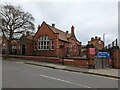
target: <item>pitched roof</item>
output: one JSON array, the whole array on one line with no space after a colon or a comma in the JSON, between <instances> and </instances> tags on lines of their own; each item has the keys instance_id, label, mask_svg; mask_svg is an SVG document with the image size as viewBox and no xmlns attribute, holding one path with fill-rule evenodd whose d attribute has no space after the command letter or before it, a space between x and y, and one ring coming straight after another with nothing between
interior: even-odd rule
<instances>
[{"instance_id":1,"label":"pitched roof","mask_svg":"<svg viewBox=\"0 0 120 90\"><path fill-rule=\"evenodd\" d=\"M65 41L69 42L67 39L67 34L61 30L53 27L47 24L50 29L55 33L59 33L59 39Z\"/></svg>"},{"instance_id":2,"label":"pitched roof","mask_svg":"<svg viewBox=\"0 0 120 90\"><path fill-rule=\"evenodd\" d=\"M48 24L47 24L44 22L56 35L58 33L59 34L59 38L60 40L69 42L69 38L71 37L71 34L69 34L63 31L52 26ZM78 45L81 45L81 41L80 43L76 38L77 37L74 37L77 42Z\"/></svg>"}]
</instances>

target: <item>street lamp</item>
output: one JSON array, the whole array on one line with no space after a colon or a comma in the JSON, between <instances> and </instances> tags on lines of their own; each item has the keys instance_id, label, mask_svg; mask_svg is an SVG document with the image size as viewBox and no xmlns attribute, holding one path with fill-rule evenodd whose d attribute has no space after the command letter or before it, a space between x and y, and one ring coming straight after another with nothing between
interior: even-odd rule
<instances>
[{"instance_id":1,"label":"street lamp","mask_svg":"<svg viewBox=\"0 0 120 90\"><path fill-rule=\"evenodd\" d=\"M102 53L103 55L105 44L105 34L103 34L103 46ZM104 68L103 60L103 56L102 59L102 68Z\"/></svg>"},{"instance_id":2,"label":"street lamp","mask_svg":"<svg viewBox=\"0 0 120 90\"><path fill-rule=\"evenodd\" d=\"M103 49L105 46L105 34L103 34L103 40L104 44L103 45Z\"/></svg>"}]
</instances>

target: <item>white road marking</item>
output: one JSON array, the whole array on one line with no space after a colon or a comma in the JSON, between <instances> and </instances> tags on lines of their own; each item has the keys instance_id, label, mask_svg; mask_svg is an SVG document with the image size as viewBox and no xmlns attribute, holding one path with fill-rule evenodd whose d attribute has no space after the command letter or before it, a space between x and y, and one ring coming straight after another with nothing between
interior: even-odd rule
<instances>
[{"instance_id":1,"label":"white road marking","mask_svg":"<svg viewBox=\"0 0 120 90\"><path fill-rule=\"evenodd\" d=\"M41 74L39 75L46 78L47 78L56 80L64 82L71 84L77 85L80 86L87 88L91 88L91 87L81 84L75 83L61 79L53 77L48 76Z\"/></svg>"}]
</instances>

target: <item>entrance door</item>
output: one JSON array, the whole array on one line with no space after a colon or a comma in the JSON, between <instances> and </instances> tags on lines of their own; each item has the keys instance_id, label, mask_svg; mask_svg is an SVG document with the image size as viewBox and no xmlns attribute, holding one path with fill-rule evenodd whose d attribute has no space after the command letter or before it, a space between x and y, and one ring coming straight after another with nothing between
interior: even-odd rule
<instances>
[{"instance_id":1,"label":"entrance door","mask_svg":"<svg viewBox=\"0 0 120 90\"><path fill-rule=\"evenodd\" d=\"M25 46L26 45L22 44L22 55L25 55Z\"/></svg>"}]
</instances>

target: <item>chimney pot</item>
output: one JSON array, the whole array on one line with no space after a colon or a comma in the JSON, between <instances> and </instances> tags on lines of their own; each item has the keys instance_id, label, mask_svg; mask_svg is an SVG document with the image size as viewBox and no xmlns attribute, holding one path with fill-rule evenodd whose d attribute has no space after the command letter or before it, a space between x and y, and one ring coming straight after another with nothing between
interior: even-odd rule
<instances>
[{"instance_id":1,"label":"chimney pot","mask_svg":"<svg viewBox=\"0 0 120 90\"><path fill-rule=\"evenodd\" d=\"M100 40L101 40L100 36L99 39Z\"/></svg>"},{"instance_id":2,"label":"chimney pot","mask_svg":"<svg viewBox=\"0 0 120 90\"><path fill-rule=\"evenodd\" d=\"M95 35L95 39L98 39L97 35L96 37Z\"/></svg>"},{"instance_id":3,"label":"chimney pot","mask_svg":"<svg viewBox=\"0 0 120 90\"><path fill-rule=\"evenodd\" d=\"M66 34L68 34L68 31L66 31Z\"/></svg>"},{"instance_id":4,"label":"chimney pot","mask_svg":"<svg viewBox=\"0 0 120 90\"><path fill-rule=\"evenodd\" d=\"M92 37L91 40L92 42L94 39L94 37Z\"/></svg>"},{"instance_id":5,"label":"chimney pot","mask_svg":"<svg viewBox=\"0 0 120 90\"><path fill-rule=\"evenodd\" d=\"M52 27L55 28L55 24L52 24Z\"/></svg>"}]
</instances>

